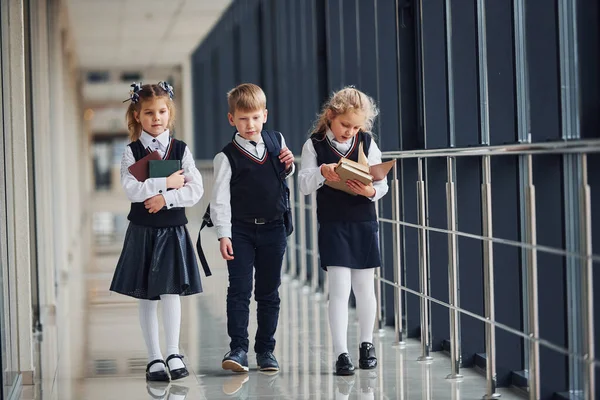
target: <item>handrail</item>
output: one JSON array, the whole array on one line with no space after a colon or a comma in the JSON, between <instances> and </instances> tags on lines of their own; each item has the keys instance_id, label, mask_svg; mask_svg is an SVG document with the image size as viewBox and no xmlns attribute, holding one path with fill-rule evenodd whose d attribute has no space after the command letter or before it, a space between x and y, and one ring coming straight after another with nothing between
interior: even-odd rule
<instances>
[{"instance_id":1,"label":"handrail","mask_svg":"<svg viewBox=\"0 0 600 400\"><path fill-rule=\"evenodd\" d=\"M440 157L490 156L497 155L508 155L513 156L533 154L553 154L576 153L591 153L600 152L600 139L587 139L583 140L558 141L539 143L525 143L505 145L468 147L418 150L386 151L382 152L382 158L405 159Z\"/></svg>"}]
</instances>

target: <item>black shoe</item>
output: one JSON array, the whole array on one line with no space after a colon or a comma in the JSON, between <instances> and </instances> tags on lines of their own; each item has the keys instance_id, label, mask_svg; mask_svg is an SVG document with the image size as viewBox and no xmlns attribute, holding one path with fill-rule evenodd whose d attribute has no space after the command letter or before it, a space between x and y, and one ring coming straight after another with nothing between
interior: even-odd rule
<instances>
[{"instance_id":1,"label":"black shoe","mask_svg":"<svg viewBox=\"0 0 600 400\"><path fill-rule=\"evenodd\" d=\"M279 365L274 355L271 351L269 351L262 353L257 353L257 363L260 371L279 371Z\"/></svg>"},{"instance_id":2,"label":"black shoe","mask_svg":"<svg viewBox=\"0 0 600 400\"><path fill-rule=\"evenodd\" d=\"M359 348L359 367L362 369L374 369L377 365L377 360L374 345L368 342L362 342Z\"/></svg>"},{"instance_id":3,"label":"black shoe","mask_svg":"<svg viewBox=\"0 0 600 400\"><path fill-rule=\"evenodd\" d=\"M150 369L154 364L161 363L166 365L164 361L160 359L156 359L151 362L147 365L146 372L146 380L148 381L163 382L169 382L170 380L169 376L166 370L153 372L150 372Z\"/></svg>"},{"instance_id":4,"label":"black shoe","mask_svg":"<svg viewBox=\"0 0 600 400\"><path fill-rule=\"evenodd\" d=\"M177 354L173 354L166 358L166 363L170 373L171 379L172 380L177 380L189 376L189 373L187 369L184 364L184 367L172 370L171 369L169 365L169 361L174 358L178 358L182 360L183 360L184 356Z\"/></svg>"},{"instance_id":5,"label":"black shoe","mask_svg":"<svg viewBox=\"0 0 600 400\"><path fill-rule=\"evenodd\" d=\"M355 368L348 353L343 353L339 355L339 356L336 362L336 375L354 375Z\"/></svg>"},{"instance_id":6,"label":"black shoe","mask_svg":"<svg viewBox=\"0 0 600 400\"><path fill-rule=\"evenodd\" d=\"M247 352L241 348L237 348L227 353L222 361L222 368L226 370L230 370L236 372L249 372L248 363Z\"/></svg>"}]
</instances>

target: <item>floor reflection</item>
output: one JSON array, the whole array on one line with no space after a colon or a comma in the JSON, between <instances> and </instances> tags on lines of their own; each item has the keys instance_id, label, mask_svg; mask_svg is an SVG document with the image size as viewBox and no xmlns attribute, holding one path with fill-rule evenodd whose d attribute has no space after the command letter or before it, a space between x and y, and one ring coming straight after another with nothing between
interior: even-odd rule
<instances>
[{"instance_id":1,"label":"floor reflection","mask_svg":"<svg viewBox=\"0 0 600 400\"><path fill-rule=\"evenodd\" d=\"M296 282L284 279L281 289L281 309L275 354L281 364L281 372L264 373L257 370L255 354L249 353L250 373L236 374L220 369L221 359L228 350L228 338L226 334L226 297L227 280L225 264L219 257L214 232L203 230L203 240L213 272L213 277L203 278L204 294L182 299L181 348L190 372L190 377L167 384L146 383L144 376L146 356L138 321L137 301L109 292L108 288L120 249L113 239L121 237L121 218L103 214L98 220L99 252L95 263L81 283L87 288L85 359L86 370L83 379L69 381L69 373L62 374L66 379L54 379L39 398L68 400L149 399L179 400L188 399L357 399L364 400L387 399L480 399L485 391L485 379L479 374L469 369L461 370L465 377L460 383L444 379L450 372L450 360L443 354L434 354L434 360L428 364L416 362L420 352L419 342L409 340L404 348L393 347L394 333L386 329L376 334L374 340L380 364L376 370L358 370L355 376L338 377L333 374L335 360L330 339L325 299L308 292ZM358 343L358 325L351 313L348 343ZM256 306L252 302L249 332L252 339L256 330ZM521 398L509 391L500 390L505 399ZM188 226L194 238L198 227L192 224ZM357 359L359 351L351 348L351 355ZM57 351L45 348L42 342L42 351Z\"/></svg>"}]
</instances>

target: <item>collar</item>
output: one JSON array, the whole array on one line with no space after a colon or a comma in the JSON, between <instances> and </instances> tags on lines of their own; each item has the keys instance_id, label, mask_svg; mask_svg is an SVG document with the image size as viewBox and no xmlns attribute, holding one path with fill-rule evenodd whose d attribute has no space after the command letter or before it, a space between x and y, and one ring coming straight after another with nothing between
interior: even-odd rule
<instances>
[{"instance_id":1,"label":"collar","mask_svg":"<svg viewBox=\"0 0 600 400\"><path fill-rule=\"evenodd\" d=\"M161 145L164 148L168 147L170 140L170 132L168 129L156 137L154 137L148 133L143 130L140 139L140 140L145 149L146 148L152 145L154 139L158 140Z\"/></svg>"},{"instance_id":2,"label":"collar","mask_svg":"<svg viewBox=\"0 0 600 400\"><path fill-rule=\"evenodd\" d=\"M239 133L240 132L236 132L235 137L239 144L246 144L250 145L250 140L248 140L242 137ZM256 140L257 145L263 143L264 145L264 142L262 136L262 131L257 141Z\"/></svg>"}]
</instances>

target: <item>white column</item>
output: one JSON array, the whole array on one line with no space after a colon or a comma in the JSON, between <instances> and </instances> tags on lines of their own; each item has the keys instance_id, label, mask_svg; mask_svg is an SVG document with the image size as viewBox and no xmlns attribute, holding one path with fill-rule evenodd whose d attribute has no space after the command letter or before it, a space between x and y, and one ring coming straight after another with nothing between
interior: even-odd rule
<instances>
[{"instance_id":1,"label":"white column","mask_svg":"<svg viewBox=\"0 0 600 400\"><path fill-rule=\"evenodd\" d=\"M182 125L183 131L179 136L188 146L193 154L194 146L194 134L193 111L193 99L192 72L191 57L188 56L182 64L181 85L180 84L181 98L181 105Z\"/></svg>"},{"instance_id":2,"label":"white column","mask_svg":"<svg viewBox=\"0 0 600 400\"><path fill-rule=\"evenodd\" d=\"M12 192L12 201L7 204L13 208L11 223L14 237L11 268L14 268L14 280L10 278L9 286L16 290L18 361L24 384L33 384L33 369L32 305L31 296L31 257L30 204L28 170L29 166L28 153L26 106L25 64L23 0L12 0L9 5L9 16L10 20L9 33L9 96L11 104L10 120L11 140L6 150L11 156L9 160L11 164L7 182L8 190Z\"/></svg>"}]
</instances>

